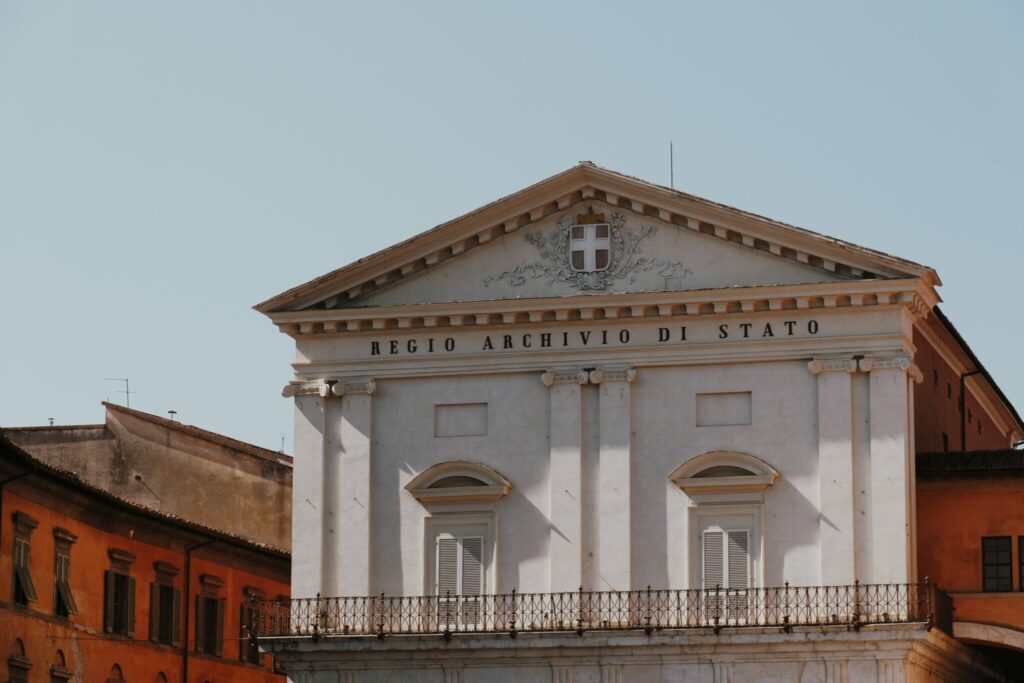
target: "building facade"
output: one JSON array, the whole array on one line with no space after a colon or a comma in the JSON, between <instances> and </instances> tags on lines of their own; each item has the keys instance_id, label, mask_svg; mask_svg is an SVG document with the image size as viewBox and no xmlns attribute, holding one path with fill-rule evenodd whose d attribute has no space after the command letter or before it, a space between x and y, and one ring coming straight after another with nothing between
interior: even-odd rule
<instances>
[{"instance_id":1,"label":"building facade","mask_svg":"<svg viewBox=\"0 0 1024 683\"><path fill-rule=\"evenodd\" d=\"M4 680L14 683L122 681L202 683L220 681L284 683L272 657L259 653L250 639L251 607L257 598L285 598L289 593L289 552L125 499L47 462L14 443L4 431L0 435L0 641ZM68 429L44 430L13 430L20 438L29 433L53 446Z\"/></svg>"},{"instance_id":2,"label":"building facade","mask_svg":"<svg viewBox=\"0 0 1024 683\"><path fill-rule=\"evenodd\" d=\"M1023 433L1020 419L984 372L960 384L964 352L952 328L937 312L939 278L932 269L583 163L567 171L256 306L296 341L295 378L283 391L296 402L292 604L266 607L260 641L285 662L293 681L536 681L590 681L919 680L966 680L968 670L990 673L971 651L933 626L943 621L935 587L919 583L915 505L915 439L960 439L945 402L969 393L971 439L1006 447Z\"/></svg>"}]
</instances>

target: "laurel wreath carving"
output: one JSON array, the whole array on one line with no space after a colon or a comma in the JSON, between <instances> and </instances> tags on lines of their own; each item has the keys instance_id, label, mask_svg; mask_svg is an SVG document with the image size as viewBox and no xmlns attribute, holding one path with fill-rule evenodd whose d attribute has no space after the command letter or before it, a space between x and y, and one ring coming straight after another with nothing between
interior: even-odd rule
<instances>
[{"instance_id":1,"label":"laurel wreath carving","mask_svg":"<svg viewBox=\"0 0 1024 683\"><path fill-rule=\"evenodd\" d=\"M548 283L563 282L585 290L605 290L614 282L623 279L630 283L635 283L640 273L654 270L661 277L686 277L693 273L680 262L647 257L640 255L640 247L643 240L654 235L658 229L654 226L642 225L637 229L625 228L625 218L617 213L610 216L611 265L604 271L583 272L574 270L571 265L569 234L574 221L574 216L565 216L556 223L556 229L545 238L541 232L530 232L525 234L525 240L538 249L543 260L519 265L497 274L485 276L483 283L485 287L495 282L506 281L514 287L523 285L529 279L545 279Z\"/></svg>"}]
</instances>

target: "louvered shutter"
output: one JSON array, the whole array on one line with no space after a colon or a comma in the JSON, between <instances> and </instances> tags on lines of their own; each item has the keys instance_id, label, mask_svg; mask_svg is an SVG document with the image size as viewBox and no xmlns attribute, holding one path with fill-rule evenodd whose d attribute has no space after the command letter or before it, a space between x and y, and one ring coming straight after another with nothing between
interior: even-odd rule
<instances>
[{"instance_id":1,"label":"louvered shutter","mask_svg":"<svg viewBox=\"0 0 1024 683\"><path fill-rule=\"evenodd\" d=\"M724 533L720 531L706 530L703 534L703 584L705 589L713 589L720 586L724 587Z\"/></svg>"},{"instance_id":2,"label":"louvered shutter","mask_svg":"<svg viewBox=\"0 0 1024 683\"><path fill-rule=\"evenodd\" d=\"M223 656L224 624L226 601L225 599L218 599L216 605L217 603L216 638L216 656Z\"/></svg>"},{"instance_id":3,"label":"louvered shutter","mask_svg":"<svg viewBox=\"0 0 1024 683\"><path fill-rule=\"evenodd\" d=\"M135 634L135 606L136 580L129 576L126 581L127 587L127 592L126 623L127 627L126 634L129 638L133 638Z\"/></svg>"},{"instance_id":4,"label":"louvered shutter","mask_svg":"<svg viewBox=\"0 0 1024 683\"><path fill-rule=\"evenodd\" d=\"M460 594L468 596L480 596L483 592L483 537L466 537L461 539L461 577Z\"/></svg>"},{"instance_id":5,"label":"louvered shutter","mask_svg":"<svg viewBox=\"0 0 1024 683\"><path fill-rule=\"evenodd\" d=\"M173 591L172 624L172 631L171 635L172 641L172 645L176 646L180 646L181 642L181 607L182 595L181 591L177 589Z\"/></svg>"},{"instance_id":6,"label":"louvered shutter","mask_svg":"<svg viewBox=\"0 0 1024 683\"><path fill-rule=\"evenodd\" d=\"M104 631L109 633L113 631L114 595L114 573L108 570L104 572Z\"/></svg>"},{"instance_id":7,"label":"louvered shutter","mask_svg":"<svg viewBox=\"0 0 1024 683\"><path fill-rule=\"evenodd\" d=\"M159 584L152 582L150 586L149 628L149 639L154 642L159 641L160 607L160 591Z\"/></svg>"},{"instance_id":8,"label":"louvered shutter","mask_svg":"<svg viewBox=\"0 0 1024 683\"><path fill-rule=\"evenodd\" d=\"M201 595L196 595L195 626L195 650L198 652L204 652L205 632L205 601Z\"/></svg>"},{"instance_id":9,"label":"louvered shutter","mask_svg":"<svg viewBox=\"0 0 1024 683\"><path fill-rule=\"evenodd\" d=\"M444 598L447 594L457 595L459 591L458 579L459 543L457 538L437 538L437 595Z\"/></svg>"},{"instance_id":10,"label":"louvered shutter","mask_svg":"<svg viewBox=\"0 0 1024 683\"><path fill-rule=\"evenodd\" d=\"M728 588L733 589L746 589L750 587L749 557L749 532L745 530L732 530L727 532L728 548Z\"/></svg>"}]
</instances>

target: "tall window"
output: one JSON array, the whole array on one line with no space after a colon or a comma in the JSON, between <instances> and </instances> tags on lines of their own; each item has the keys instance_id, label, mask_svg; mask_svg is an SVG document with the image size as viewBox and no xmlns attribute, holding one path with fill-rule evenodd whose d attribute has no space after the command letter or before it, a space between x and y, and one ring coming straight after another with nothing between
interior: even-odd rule
<instances>
[{"instance_id":1,"label":"tall window","mask_svg":"<svg viewBox=\"0 0 1024 683\"><path fill-rule=\"evenodd\" d=\"M713 589L717 587L724 589L746 589L750 587L750 534L748 530L725 530L714 527L703 531L703 585L705 589Z\"/></svg>"},{"instance_id":2,"label":"tall window","mask_svg":"<svg viewBox=\"0 0 1024 683\"><path fill-rule=\"evenodd\" d=\"M223 585L222 579L204 573L200 578L201 587L201 593L196 596L196 619L195 623L196 639L196 651L217 656L223 656L223 641L225 600L218 597L219 592Z\"/></svg>"},{"instance_id":3,"label":"tall window","mask_svg":"<svg viewBox=\"0 0 1024 683\"><path fill-rule=\"evenodd\" d=\"M55 543L54 600L54 614L64 619L78 612L77 606L72 593L70 582L71 547L77 540L77 536L65 529L56 526L53 531Z\"/></svg>"},{"instance_id":4,"label":"tall window","mask_svg":"<svg viewBox=\"0 0 1024 683\"><path fill-rule=\"evenodd\" d=\"M1012 560L1011 537L987 537L982 539L983 587L984 592L1005 592L1012 591Z\"/></svg>"},{"instance_id":5,"label":"tall window","mask_svg":"<svg viewBox=\"0 0 1024 683\"><path fill-rule=\"evenodd\" d=\"M30 539L32 531L38 526L37 520L22 512L13 513L14 533L13 564L13 588L12 592L13 602L18 605L27 606L29 602L37 602L37 594L30 573Z\"/></svg>"},{"instance_id":6,"label":"tall window","mask_svg":"<svg viewBox=\"0 0 1024 683\"><path fill-rule=\"evenodd\" d=\"M135 559L134 555L123 550L111 549L108 553L111 563L111 569L105 572L104 628L106 632L125 636L130 638L134 638L136 580L129 574L131 566Z\"/></svg>"},{"instance_id":7,"label":"tall window","mask_svg":"<svg viewBox=\"0 0 1024 683\"><path fill-rule=\"evenodd\" d=\"M154 563L155 575L155 580L150 586L150 641L175 646L180 643L180 625L181 591L174 587L175 578L179 572L178 568L166 562L158 561Z\"/></svg>"},{"instance_id":8,"label":"tall window","mask_svg":"<svg viewBox=\"0 0 1024 683\"><path fill-rule=\"evenodd\" d=\"M243 593L243 600L240 609L239 648L239 657L240 661L258 665L262 665L262 656L253 640L251 631L253 622L255 616L253 602L264 599L264 592L257 588L246 586Z\"/></svg>"}]
</instances>

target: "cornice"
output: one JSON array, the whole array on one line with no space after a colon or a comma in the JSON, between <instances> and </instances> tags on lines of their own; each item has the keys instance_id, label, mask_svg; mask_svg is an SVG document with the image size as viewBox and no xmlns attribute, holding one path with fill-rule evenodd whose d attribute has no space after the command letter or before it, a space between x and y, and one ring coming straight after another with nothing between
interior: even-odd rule
<instances>
[{"instance_id":1,"label":"cornice","mask_svg":"<svg viewBox=\"0 0 1024 683\"><path fill-rule=\"evenodd\" d=\"M897 305L906 308L916 319L926 315L938 301L937 295L918 278L908 279L850 281L681 291L586 295L551 298L509 299L433 304L421 304L275 313L270 316L283 332L297 339L313 336L396 330L522 325L539 323L706 316L740 313L767 313L824 309L854 309Z\"/></svg>"},{"instance_id":2,"label":"cornice","mask_svg":"<svg viewBox=\"0 0 1024 683\"><path fill-rule=\"evenodd\" d=\"M930 288L941 283L933 270L924 266L717 203L587 164L581 164L476 210L258 304L255 309L266 314L288 310L295 311L321 303L328 309L344 305L362 296L432 268L449 259L541 221L548 216L584 202L596 201L744 247L765 252L850 279L917 276Z\"/></svg>"}]
</instances>

